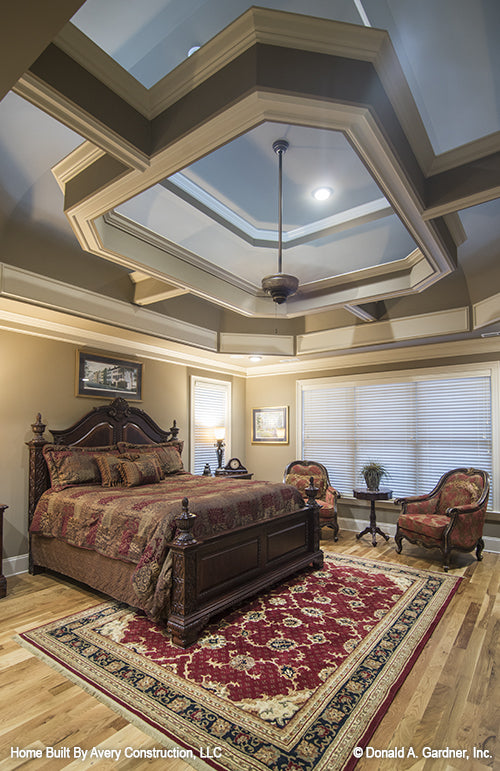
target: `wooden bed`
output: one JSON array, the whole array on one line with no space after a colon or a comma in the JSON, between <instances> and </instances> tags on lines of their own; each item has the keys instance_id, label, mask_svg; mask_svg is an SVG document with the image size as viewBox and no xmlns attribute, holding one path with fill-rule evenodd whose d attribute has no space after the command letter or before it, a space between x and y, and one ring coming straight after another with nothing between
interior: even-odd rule
<instances>
[{"instance_id":1,"label":"wooden bed","mask_svg":"<svg viewBox=\"0 0 500 771\"><path fill-rule=\"evenodd\" d=\"M246 598L282 581L292 574L310 565L319 568L323 563L323 554L319 547L319 510L315 500L315 490L311 484L306 505L292 512L281 513L201 539L192 535L197 512L190 512L188 499L183 497L173 539L168 542L168 557L171 573L165 605L168 610L163 618L175 644L185 648L193 643L209 619L236 605ZM55 538L30 534L30 573L49 569L78 580L118 600L142 608L130 584L135 566L84 548L78 548ZM162 430L148 414L119 397L108 404L94 408L68 429L51 430L54 444L72 448L92 448L124 442L140 445L152 445L176 441L179 430L175 423L169 431ZM39 413L32 427L34 436L29 443L29 522L31 527L38 503L50 486L50 477L43 447L49 444L44 437L45 426ZM231 480L231 484L251 485L255 482Z\"/></svg>"}]
</instances>

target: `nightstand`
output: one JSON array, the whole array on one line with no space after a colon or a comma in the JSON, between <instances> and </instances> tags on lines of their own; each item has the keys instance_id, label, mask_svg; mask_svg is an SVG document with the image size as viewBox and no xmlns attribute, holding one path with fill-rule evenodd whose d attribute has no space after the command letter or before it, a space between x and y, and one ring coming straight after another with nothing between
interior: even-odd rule
<instances>
[{"instance_id":1,"label":"nightstand","mask_svg":"<svg viewBox=\"0 0 500 771\"><path fill-rule=\"evenodd\" d=\"M2 565L3 541L3 514L5 510L9 506L0 504L0 598L6 597L6 580L3 574Z\"/></svg>"},{"instance_id":2,"label":"nightstand","mask_svg":"<svg viewBox=\"0 0 500 771\"><path fill-rule=\"evenodd\" d=\"M216 469L215 472L215 476L222 476L235 479L251 479L253 475L241 463L238 458L231 458L225 467Z\"/></svg>"}]
</instances>

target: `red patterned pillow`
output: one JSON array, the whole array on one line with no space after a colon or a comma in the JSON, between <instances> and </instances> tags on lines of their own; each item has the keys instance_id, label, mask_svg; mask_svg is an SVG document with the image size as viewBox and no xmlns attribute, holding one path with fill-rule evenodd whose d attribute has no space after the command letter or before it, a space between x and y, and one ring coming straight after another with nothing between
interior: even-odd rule
<instances>
[{"instance_id":1,"label":"red patterned pillow","mask_svg":"<svg viewBox=\"0 0 500 771\"><path fill-rule=\"evenodd\" d=\"M480 477L476 476L471 477L462 473L458 473L449 477L442 489L437 510L438 514L444 514L448 508L473 503L479 499L482 493L482 481Z\"/></svg>"},{"instance_id":2,"label":"red patterned pillow","mask_svg":"<svg viewBox=\"0 0 500 771\"><path fill-rule=\"evenodd\" d=\"M43 454L48 467L51 485L53 489L59 490L72 486L86 484L101 484L101 475L96 459L101 455L113 454L118 455L118 446L92 447L70 447L63 445L46 444L43 448Z\"/></svg>"},{"instance_id":3,"label":"red patterned pillow","mask_svg":"<svg viewBox=\"0 0 500 771\"><path fill-rule=\"evenodd\" d=\"M137 460L122 460L118 465L119 472L124 486L129 487L159 483L163 477L160 465L155 453L150 453L147 455L143 454L141 458Z\"/></svg>"},{"instance_id":4,"label":"red patterned pillow","mask_svg":"<svg viewBox=\"0 0 500 771\"><path fill-rule=\"evenodd\" d=\"M292 472L286 476L286 483L295 486L304 498L308 498L304 491L309 487L311 477L313 476L314 484L318 489L317 498L323 498L326 492L326 484L321 469L315 465L311 465L307 467L298 465L293 467Z\"/></svg>"}]
</instances>

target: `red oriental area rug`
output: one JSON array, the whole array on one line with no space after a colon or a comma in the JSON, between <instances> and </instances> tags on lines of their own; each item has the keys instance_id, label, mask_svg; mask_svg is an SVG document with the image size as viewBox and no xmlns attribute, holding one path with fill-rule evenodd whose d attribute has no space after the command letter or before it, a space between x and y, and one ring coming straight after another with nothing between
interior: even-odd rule
<instances>
[{"instance_id":1,"label":"red oriental area rug","mask_svg":"<svg viewBox=\"0 0 500 771\"><path fill-rule=\"evenodd\" d=\"M333 771L355 767L354 747L365 745L438 622L460 581L452 576L341 555L326 556L324 569L299 575L245 605L208 628L197 643L185 651L172 645L162 629L131 608L110 602L20 635L20 642L107 703L166 747L180 747L187 762L198 768L213 768L228 771Z\"/></svg>"}]
</instances>

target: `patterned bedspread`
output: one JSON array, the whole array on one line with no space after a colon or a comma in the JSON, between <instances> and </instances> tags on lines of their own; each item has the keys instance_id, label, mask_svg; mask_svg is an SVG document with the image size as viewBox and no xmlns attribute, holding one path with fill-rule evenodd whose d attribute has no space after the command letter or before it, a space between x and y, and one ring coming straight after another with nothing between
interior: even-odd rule
<instances>
[{"instance_id":1,"label":"patterned bedspread","mask_svg":"<svg viewBox=\"0 0 500 771\"><path fill-rule=\"evenodd\" d=\"M279 513L297 510L305 504L295 488L277 483L196 476L186 473L167 477L157 484L128 488L123 487L109 488L91 485L80 485L57 492L49 490L42 495L36 509L30 529L30 533L59 539L73 546L96 551L107 557L136 564L133 580L134 590L153 617L158 609L158 594L163 594L170 581L168 553L168 542L174 537L175 525L174 519L182 513L182 497L189 498L189 510L198 516L192 533L199 540L262 519L268 519Z\"/></svg>"}]
</instances>

